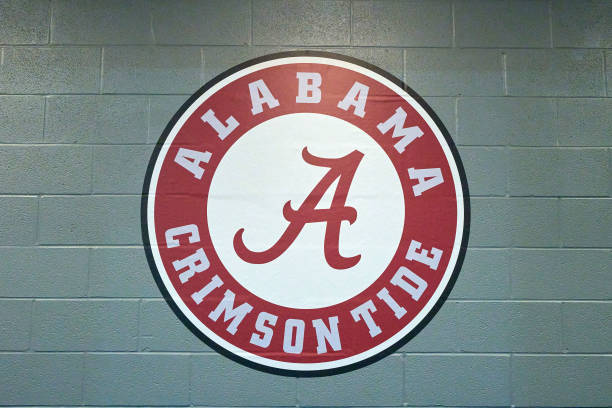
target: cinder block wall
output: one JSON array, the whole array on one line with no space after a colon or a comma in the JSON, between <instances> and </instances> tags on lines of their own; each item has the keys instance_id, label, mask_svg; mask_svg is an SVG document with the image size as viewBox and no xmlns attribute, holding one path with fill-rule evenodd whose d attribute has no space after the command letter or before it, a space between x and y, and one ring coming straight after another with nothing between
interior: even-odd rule
<instances>
[{"instance_id":1,"label":"cinder block wall","mask_svg":"<svg viewBox=\"0 0 612 408\"><path fill-rule=\"evenodd\" d=\"M0 11L0 405L223 406L612 406L612 347L612 198L612 13L612 1L450 1L276 1L272 0L174 1L91 1L1 0ZM222 70L252 57L287 49L326 49L361 58L384 68L404 80L434 107L460 147L472 195L472 229L465 265L449 300L426 329L397 353L365 369L333 377L310 379L279 377L250 370L214 353L183 327L163 301L150 276L140 237L139 195L148 158L164 125L186 97Z\"/></svg>"}]
</instances>

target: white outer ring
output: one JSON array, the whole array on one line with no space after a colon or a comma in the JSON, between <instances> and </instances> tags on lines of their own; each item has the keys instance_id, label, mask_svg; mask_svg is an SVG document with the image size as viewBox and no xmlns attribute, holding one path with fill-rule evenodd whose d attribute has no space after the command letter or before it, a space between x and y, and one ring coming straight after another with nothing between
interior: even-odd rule
<instances>
[{"instance_id":1,"label":"white outer ring","mask_svg":"<svg viewBox=\"0 0 612 408\"><path fill-rule=\"evenodd\" d=\"M193 325L207 337L228 351L240 357L258 364L279 369L298 371L314 371L338 368L356 363L378 354L395 344L407 335L427 316L442 294L452 276L459 254L463 234L464 220L463 191L459 174L453 155L442 133L428 113L404 90L388 79L362 66L340 60L323 57L289 57L274 59L247 67L223 79L214 85L191 104L174 125L159 153L151 176L147 206L147 225L151 251L161 278L166 288L176 304ZM157 244L154 221L154 199L161 166L176 135L186 121L203 102L226 85L252 72L275 66L296 63L316 63L342 67L365 75L388 87L406 100L419 114L433 131L446 156L454 181L457 203L457 224L455 241L449 262L441 281L431 298L419 313L400 331L382 343L362 353L338 360L318 363L299 363L285 362L266 358L241 349L223 339L203 324L186 306L170 281L161 259Z\"/></svg>"}]
</instances>

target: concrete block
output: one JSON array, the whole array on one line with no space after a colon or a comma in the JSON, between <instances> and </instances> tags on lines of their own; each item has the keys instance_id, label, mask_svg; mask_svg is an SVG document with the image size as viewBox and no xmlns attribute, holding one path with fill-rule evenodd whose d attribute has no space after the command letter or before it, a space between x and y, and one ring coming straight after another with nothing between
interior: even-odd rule
<instances>
[{"instance_id":1,"label":"concrete block","mask_svg":"<svg viewBox=\"0 0 612 408\"><path fill-rule=\"evenodd\" d=\"M230 47L221 47L208 46L203 47L204 59L204 77L206 82L214 78L218 75L238 64L254 58L268 54L289 50L289 48L273 47L240 47L236 46Z\"/></svg>"},{"instance_id":2,"label":"concrete block","mask_svg":"<svg viewBox=\"0 0 612 408\"><path fill-rule=\"evenodd\" d=\"M169 2L162 0L155 0L151 3L152 23L152 29L155 34L155 39L158 44L200 44L223 45L238 45L247 44L250 39L251 27L250 14L251 10L249 2L237 0L218 0L202 2L192 1Z\"/></svg>"},{"instance_id":3,"label":"concrete block","mask_svg":"<svg viewBox=\"0 0 612 408\"><path fill-rule=\"evenodd\" d=\"M51 29L51 42L55 44L149 44L153 42L153 34L151 28L149 4L146 0L138 0L127 2L119 0L107 0L100 2L93 0L54 0L52 5L53 9L53 15Z\"/></svg>"},{"instance_id":4,"label":"concrete block","mask_svg":"<svg viewBox=\"0 0 612 408\"><path fill-rule=\"evenodd\" d=\"M553 43L554 47L575 47L612 48L612 27L611 23L612 9L612 4L607 0L577 2L569 0L557 0L552 3L552 21Z\"/></svg>"},{"instance_id":5,"label":"concrete block","mask_svg":"<svg viewBox=\"0 0 612 408\"><path fill-rule=\"evenodd\" d=\"M471 212L471 219L469 245L472 247L507 247L512 244L512 221L510 215L511 204L510 200L502 198L479 198L477 197L470 200Z\"/></svg>"},{"instance_id":6,"label":"concrete block","mask_svg":"<svg viewBox=\"0 0 612 408\"><path fill-rule=\"evenodd\" d=\"M7 297L80 297L85 296L87 291L88 257L87 249L75 248L46 248L32 247L30 248L0 248L0 258L3 262L0 266L0 277L3 283L0 287L0 296Z\"/></svg>"},{"instance_id":7,"label":"concrete block","mask_svg":"<svg viewBox=\"0 0 612 408\"><path fill-rule=\"evenodd\" d=\"M520 148L510 150L510 168L508 182L508 192L514 196L554 196L560 194L559 182L561 177L559 173L559 156L558 149L530 149Z\"/></svg>"},{"instance_id":8,"label":"concrete block","mask_svg":"<svg viewBox=\"0 0 612 408\"><path fill-rule=\"evenodd\" d=\"M456 302L446 301L430 322L414 337L407 343L398 350L401 352L449 352L457 351L457 323L459 319L458 312L460 305Z\"/></svg>"},{"instance_id":9,"label":"concrete block","mask_svg":"<svg viewBox=\"0 0 612 408\"><path fill-rule=\"evenodd\" d=\"M518 249L512 251L511 262L512 299L608 299L612 289L612 283L608 277L609 273L610 252L606 250L530 250Z\"/></svg>"},{"instance_id":10,"label":"concrete block","mask_svg":"<svg viewBox=\"0 0 612 408\"><path fill-rule=\"evenodd\" d=\"M185 351L189 352L212 351L207 345L189 330L175 314L165 300L144 300L141 305L140 328L140 345L142 350L155 352L160 351Z\"/></svg>"},{"instance_id":11,"label":"concrete block","mask_svg":"<svg viewBox=\"0 0 612 408\"><path fill-rule=\"evenodd\" d=\"M556 127L555 128L560 146L610 146L610 129L612 129L612 115L608 114L612 111L612 99L572 99L565 98L557 100L558 110L558 118Z\"/></svg>"},{"instance_id":12,"label":"concrete block","mask_svg":"<svg viewBox=\"0 0 612 408\"><path fill-rule=\"evenodd\" d=\"M556 355L546 356L528 355L528 356L512 356L512 371L513 405L522 406L609 406L612 399L612 390L609 385L610 375L612 368L612 356L560 356Z\"/></svg>"},{"instance_id":13,"label":"concrete block","mask_svg":"<svg viewBox=\"0 0 612 408\"><path fill-rule=\"evenodd\" d=\"M533 98L459 98L457 107L458 123L458 143L462 145L499 145L526 146L556 146L555 123L555 103L553 99Z\"/></svg>"},{"instance_id":14,"label":"concrete block","mask_svg":"<svg viewBox=\"0 0 612 408\"><path fill-rule=\"evenodd\" d=\"M312 0L254 0L253 5L253 44L262 45L348 45L350 40L350 3L346 1Z\"/></svg>"},{"instance_id":15,"label":"concrete block","mask_svg":"<svg viewBox=\"0 0 612 408\"><path fill-rule=\"evenodd\" d=\"M23 351L28 349L30 345L30 330L31 320L32 300L0 299L0 321L3 323L0 326L0 351Z\"/></svg>"},{"instance_id":16,"label":"concrete block","mask_svg":"<svg viewBox=\"0 0 612 408\"><path fill-rule=\"evenodd\" d=\"M38 300L34 302L32 345L33 349L39 351L136 351L138 340L138 301L76 300Z\"/></svg>"},{"instance_id":17,"label":"concrete block","mask_svg":"<svg viewBox=\"0 0 612 408\"><path fill-rule=\"evenodd\" d=\"M465 170L471 196L502 196L506 194L506 187L508 175L508 153L505 148L487 147L461 147L459 151Z\"/></svg>"},{"instance_id":18,"label":"concrete block","mask_svg":"<svg viewBox=\"0 0 612 408\"><path fill-rule=\"evenodd\" d=\"M603 149L512 149L510 153L510 173L508 183L509 194L516 196L608 196L608 179L609 175L607 151Z\"/></svg>"},{"instance_id":19,"label":"concrete block","mask_svg":"<svg viewBox=\"0 0 612 408\"><path fill-rule=\"evenodd\" d=\"M601 52L590 50L511 50L507 51L507 83L509 95L526 96L602 96L605 92L604 79L602 73L603 56Z\"/></svg>"},{"instance_id":20,"label":"concrete block","mask_svg":"<svg viewBox=\"0 0 612 408\"><path fill-rule=\"evenodd\" d=\"M145 174L153 148L152 146L95 146L93 149L93 193L107 193L111 194L115 193L138 194L142 192L144 182Z\"/></svg>"},{"instance_id":21,"label":"concrete block","mask_svg":"<svg viewBox=\"0 0 612 408\"><path fill-rule=\"evenodd\" d=\"M150 143L156 143L162 134L163 131L172 117L187 100L189 97L186 95L161 95L157 96L149 96L149 107L148 134L147 141Z\"/></svg>"},{"instance_id":22,"label":"concrete block","mask_svg":"<svg viewBox=\"0 0 612 408\"><path fill-rule=\"evenodd\" d=\"M143 354L109 353L98 354L92 353L85 356L84 403L88 405L114 405L118 406L137 405L151 406L164 405L189 405L189 356L173 354Z\"/></svg>"},{"instance_id":23,"label":"concrete block","mask_svg":"<svg viewBox=\"0 0 612 408\"><path fill-rule=\"evenodd\" d=\"M358 1L353 3L352 16L352 28L353 44L360 45L418 47L447 47L452 45L452 19L450 2L445 0L437 0L433 1L387 1L383 2L369 1Z\"/></svg>"},{"instance_id":24,"label":"concrete block","mask_svg":"<svg viewBox=\"0 0 612 408\"><path fill-rule=\"evenodd\" d=\"M44 44L48 42L49 24L49 5L48 1L40 0L5 0L0 3L0 44Z\"/></svg>"},{"instance_id":25,"label":"concrete block","mask_svg":"<svg viewBox=\"0 0 612 408\"><path fill-rule=\"evenodd\" d=\"M289 377L282 377L257 371L243 366L225 357L218 355L196 355L191 357L192 370L191 379L191 400L192 404L204 406L250 406L254 405L265 406L294 406L296 402L296 379Z\"/></svg>"},{"instance_id":26,"label":"concrete block","mask_svg":"<svg viewBox=\"0 0 612 408\"><path fill-rule=\"evenodd\" d=\"M203 85L201 81L202 77L202 59L200 47L150 47L127 46L123 47L104 47L103 68L103 92L108 93L193 93Z\"/></svg>"},{"instance_id":27,"label":"concrete block","mask_svg":"<svg viewBox=\"0 0 612 408\"><path fill-rule=\"evenodd\" d=\"M148 102L145 96L83 95L76 96L52 96L47 99L47 109L45 129L45 141L51 143L124 144L131 144L144 143L146 139L148 108Z\"/></svg>"},{"instance_id":28,"label":"concrete block","mask_svg":"<svg viewBox=\"0 0 612 408\"><path fill-rule=\"evenodd\" d=\"M560 225L559 207L556 199L543 199L538 198L528 199L518 199L510 199L511 205L512 241L514 246L521 247L557 247L559 243Z\"/></svg>"},{"instance_id":29,"label":"concrete block","mask_svg":"<svg viewBox=\"0 0 612 408\"><path fill-rule=\"evenodd\" d=\"M453 289L449 297L453 299L508 299L510 296L510 254L508 250L485 249L468 249L461 271Z\"/></svg>"},{"instance_id":30,"label":"concrete block","mask_svg":"<svg viewBox=\"0 0 612 408\"><path fill-rule=\"evenodd\" d=\"M612 350L612 344L610 340L612 337L612 303L563 303L562 307L563 315L563 343L564 351L582 353L610 353Z\"/></svg>"},{"instance_id":31,"label":"concrete block","mask_svg":"<svg viewBox=\"0 0 612 408\"><path fill-rule=\"evenodd\" d=\"M24 194L53 194L86 193L91 192L91 147L61 146L0 146L0 161L3 165L0 169L0 177L3 181L2 188L3 193Z\"/></svg>"},{"instance_id":32,"label":"concrete block","mask_svg":"<svg viewBox=\"0 0 612 408\"><path fill-rule=\"evenodd\" d=\"M471 198L470 247L508 247L512 245L522 247L556 247L559 243L559 236L560 224L558 203L557 199L531 198L533 199L515 198L509 199L503 198Z\"/></svg>"},{"instance_id":33,"label":"concrete block","mask_svg":"<svg viewBox=\"0 0 612 408\"><path fill-rule=\"evenodd\" d=\"M609 192L610 170L609 166L608 153L607 149L559 149L559 160L558 173L560 177L559 190L560 194L566 196L608 196Z\"/></svg>"},{"instance_id":34,"label":"concrete block","mask_svg":"<svg viewBox=\"0 0 612 408\"><path fill-rule=\"evenodd\" d=\"M41 142L43 138L44 101L42 97L34 96L0 96L0 143L32 143Z\"/></svg>"},{"instance_id":35,"label":"concrete block","mask_svg":"<svg viewBox=\"0 0 612 408\"><path fill-rule=\"evenodd\" d=\"M406 49L405 54L405 78L407 85L423 96L460 96L464 95L475 96L503 95L503 86L502 61L501 54L496 50L460 49Z\"/></svg>"},{"instance_id":36,"label":"concrete block","mask_svg":"<svg viewBox=\"0 0 612 408\"><path fill-rule=\"evenodd\" d=\"M561 352L561 303L523 302L460 302L458 309L456 322L459 350L463 352L546 352Z\"/></svg>"},{"instance_id":37,"label":"concrete block","mask_svg":"<svg viewBox=\"0 0 612 408\"><path fill-rule=\"evenodd\" d=\"M150 270L143 248L92 248L90 254L89 288L88 295L92 297L161 297Z\"/></svg>"},{"instance_id":38,"label":"concrete block","mask_svg":"<svg viewBox=\"0 0 612 408\"><path fill-rule=\"evenodd\" d=\"M35 243L37 239L37 221L38 197L6 197L0 197L0 207L2 210L0 213L0 245L30 245Z\"/></svg>"},{"instance_id":39,"label":"concrete block","mask_svg":"<svg viewBox=\"0 0 612 408\"><path fill-rule=\"evenodd\" d=\"M487 406L510 405L510 389L509 378L510 362L508 356L458 355L407 355L405 359L405 402L408 406L429 405L470 406Z\"/></svg>"},{"instance_id":40,"label":"concrete block","mask_svg":"<svg viewBox=\"0 0 612 408\"><path fill-rule=\"evenodd\" d=\"M463 0L455 3L455 26L456 44L460 47L550 47L550 35L548 9L548 4L546 0L528 1L523 0L508 2L493 2L485 0L469 1Z\"/></svg>"},{"instance_id":41,"label":"concrete block","mask_svg":"<svg viewBox=\"0 0 612 408\"><path fill-rule=\"evenodd\" d=\"M140 201L140 196L78 196L74 197L42 197L40 204L40 242L47 244L116 244L137 245L141 244Z\"/></svg>"},{"instance_id":42,"label":"concrete block","mask_svg":"<svg viewBox=\"0 0 612 408\"><path fill-rule=\"evenodd\" d=\"M100 85L100 49L88 47L6 47L3 49L4 55L4 62L0 67L0 93L38 93L42 94L98 92Z\"/></svg>"},{"instance_id":43,"label":"concrete block","mask_svg":"<svg viewBox=\"0 0 612 408\"><path fill-rule=\"evenodd\" d=\"M450 97L428 97L424 99L428 105L432 108L450 134L455 144L459 143L456 127L456 111L455 113L456 98Z\"/></svg>"},{"instance_id":44,"label":"concrete block","mask_svg":"<svg viewBox=\"0 0 612 408\"><path fill-rule=\"evenodd\" d=\"M333 52L360 59L381 68L394 76L400 80L403 80L403 52L401 49L391 48L358 47L360 48L330 48L320 49L323 51Z\"/></svg>"},{"instance_id":45,"label":"concrete block","mask_svg":"<svg viewBox=\"0 0 612 408\"><path fill-rule=\"evenodd\" d=\"M390 355L382 360L359 370L333 376L334 385L330 387L329 378L298 378L298 405L303 406L350 406L354 405L375 406L398 406L402 404L403 372L403 364L402 357L397 355Z\"/></svg>"},{"instance_id":46,"label":"concrete block","mask_svg":"<svg viewBox=\"0 0 612 408\"><path fill-rule=\"evenodd\" d=\"M79 354L17 353L0 354L0 365L3 379L0 383L0 395L2 395L2 403L8 405L80 405L82 401L83 356Z\"/></svg>"},{"instance_id":47,"label":"concrete block","mask_svg":"<svg viewBox=\"0 0 612 408\"><path fill-rule=\"evenodd\" d=\"M561 218L563 222L561 226L561 241L563 246L568 247L594 247L609 248L612 241L612 204L612 199L562 199L560 203Z\"/></svg>"}]
</instances>

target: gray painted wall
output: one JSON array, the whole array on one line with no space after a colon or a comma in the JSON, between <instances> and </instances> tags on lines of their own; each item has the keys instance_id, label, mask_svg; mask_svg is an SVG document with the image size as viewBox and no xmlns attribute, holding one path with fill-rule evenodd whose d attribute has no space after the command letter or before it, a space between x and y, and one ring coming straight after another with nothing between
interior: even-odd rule
<instances>
[{"instance_id":1,"label":"gray painted wall","mask_svg":"<svg viewBox=\"0 0 612 408\"><path fill-rule=\"evenodd\" d=\"M269 1L85 1L1 0L0 13L0 405L335 406L612 406L612 279L611 275L612 187L612 1ZM328 378L300 379L274 376L247 369L212 352L183 327L162 299L150 275L140 240L139 196L149 155L166 122L187 96L218 73L250 57L295 48L326 49L362 58L402 78L434 107L460 147L472 195L472 231L465 265L449 300L426 329L397 353L365 369Z\"/></svg>"}]
</instances>

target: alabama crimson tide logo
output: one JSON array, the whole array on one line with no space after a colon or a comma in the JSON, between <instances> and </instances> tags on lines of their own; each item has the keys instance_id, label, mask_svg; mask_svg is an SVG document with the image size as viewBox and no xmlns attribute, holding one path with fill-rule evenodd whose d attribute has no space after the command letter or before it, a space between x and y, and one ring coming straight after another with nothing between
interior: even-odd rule
<instances>
[{"instance_id":1,"label":"alabama crimson tide logo","mask_svg":"<svg viewBox=\"0 0 612 408\"><path fill-rule=\"evenodd\" d=\"M143 192L143 235L151 267L160 288L179 318L197 335L220 352L240 362L259 369L289 375L324 375L356 368L386 356L416 334L432 317L448 294L462 262L468 237L469 205L467 186L458 153L441 122L419 96L382 70L355 59L327 53L299 52L270 55L239 65L211 81L188 100L169 123L151 159Z\"/></svg>"}]
</instances>

